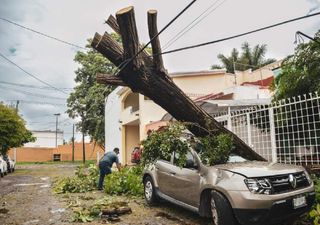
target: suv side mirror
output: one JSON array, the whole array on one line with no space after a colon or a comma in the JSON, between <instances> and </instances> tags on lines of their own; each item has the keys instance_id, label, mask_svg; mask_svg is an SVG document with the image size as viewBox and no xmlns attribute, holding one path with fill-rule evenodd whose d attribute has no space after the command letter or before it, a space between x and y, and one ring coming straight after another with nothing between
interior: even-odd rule
<instances>
[{"instance_id":1,"label":"suv side mirror","mask_svg":"<svg viewBox=\"0 0 320 225\"><path fill-rule=\"evenodd\" d=\"M186 168L190 168L197 169L198 167L198 165L194 162L195 161L191 159L187 159L186 162L185 166L183 167Z\"/></svg>"}]
</instances>

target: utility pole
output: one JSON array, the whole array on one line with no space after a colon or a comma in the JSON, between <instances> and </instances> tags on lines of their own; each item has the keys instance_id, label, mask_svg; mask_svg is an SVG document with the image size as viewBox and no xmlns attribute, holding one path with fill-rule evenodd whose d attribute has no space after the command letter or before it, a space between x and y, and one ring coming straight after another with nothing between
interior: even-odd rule
<instances>
[{"instance_id":1,"label":"utility pole","mask_svg":"<svg viewBox=\"0 0 320 225\"><path fill-rule=\"evenodd\" d=\"M74 131L75 127L73 123L73 130L72 145L72 162L74 162L74 157L75 143Z\"/></svg>"},{"instance_id":2,"label":"utility pole","mask_svg":"<svg viewBox=\"0 0 320 225\"><path fill-rule=\"evenodd\" d=\"M20 100L17 100L16 105L16 113L18 113L19 101Z\"/></svg>"},{"instance_id":3,"label":"utility pole","mask_svg":"<svg viewBox=\"0 0 320 225\"><path fill-rule=\"evenodd\" d=\"M82 133L82 137L83 151L83 162L84 164L86 160L85 147L85 134L83 130Z\"/></svg>"},{"instance_id":4,"label":"utility pole","mask_svg":"<svg viewBox=\"0 0 320 225\"><path fill-rule=\"evenodd\" d=\"M60 113L57 113L53 115L56 116L56 125L55 140L55 146L57 149L57 139L58 125L58 118L61 114Z\"/></svg>"},{"instance_id":5,"label":"utility pole","mask_svg":"<svg viewBox=\"0 0 320 225\"><path fill-rule=\"evenodd\" d=\"M84 165L86 160L85 147L85 131L84 126L85 122L84 121L84 117L82 117L82 141L83 155L83 163Z\"/></svg>"},{"instance_id":6,"label":"utility pole","mask_svg":"<svg viewBox=\"0 0 320 225\"><path fill-rule=\"evenodd\" d=\"M234 58L233 59L233 66L234 72L234 76L235 82L234 80L235 84L236 86L237 84L236 72L236 68L235 63L236 65Z\"/></svg>"}]
</instances>

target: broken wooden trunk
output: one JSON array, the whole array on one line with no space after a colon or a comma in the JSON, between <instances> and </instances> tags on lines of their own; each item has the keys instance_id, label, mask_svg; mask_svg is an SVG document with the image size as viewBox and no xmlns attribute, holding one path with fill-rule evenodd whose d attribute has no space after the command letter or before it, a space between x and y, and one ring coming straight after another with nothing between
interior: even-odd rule
<instances>
[{"instance_id":1,"label":"broken wooden trunk","mask_svg":"<svg viewBox=\"0 0 320 225\"><path fill-rule=\"evenodd\" d=\"M128 7L121 10L116 13L116 19L111 15L106 22L113 30L121 35L123 46L120 46L107 32L102 35L96 33L91 46L103 55L118 67L121 70L117 76L109 74L97 74L97 82L108 85L125 86L130 87L132 91L140 93L150 98L173 116L177 120L183 122L188 122L188 128L195 136L205 136L209 132L215 135L226 133L233 137L235 148L235 153L248 159L255 160L265 160L238 137L220 124L212 117L202 109L195 104L172 80L168 75L167 71L164 66L161 54L161 45L158 37L153 39L151 43L153 55L151 56L145 51L140 52L137 57L133 57L141 50L135 20L134 7ZM158 34L157 23L157 11L151 9L148 13L148 22L150 40Z\"/></svg>"}]
</instances>

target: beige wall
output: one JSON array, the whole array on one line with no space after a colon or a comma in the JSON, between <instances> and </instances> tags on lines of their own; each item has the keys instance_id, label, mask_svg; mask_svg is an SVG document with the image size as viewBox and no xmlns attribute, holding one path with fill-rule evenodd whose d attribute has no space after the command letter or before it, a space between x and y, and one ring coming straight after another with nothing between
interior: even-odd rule
<instances>
[{"instance_id":1,"label":"beige wall","mask_svg":"<svg viewBox=\"0 0 320 225\"><path fill-rule=\"evenodd\" d=\"M124 109L131 106L132 108L136 110L139 109L139 94L137 93L129 93L128 95L123 98L123 109Z\"/></svg>"},{"instance_id":2,"label":"beige wall","mask_svg":"<svg viewBox=\"0 0 320 225\"><path fill-rule=\"evenodd\" d=\"M277 68L281 66L282 60L281 60L265 66L259 69L253 71L249 70L244 71L240 72L236 72L237 76L237 84L240 85L245 82L252 82L257 81L263 79L269 78L269 77L273 76L273 72L272 69Z\"/></svg>"},{"instance_id":3,"label":"beige wall","mask_svg":"<svg viewBox=\"0 0 320 225\"><path fill-rule=\"evenodd\" d=\"M53 154L60 154L61 161L72 161L72 144L68 144L64 145L59 145L58 148L47 148L25 147L21 147L16 149L16 158L17 162L40 162L53 161ZM100 156L104 154L104 150L99 147L98 145L94 145L94 143L85 143L86 160L96 160L99 151ZM75 143L74 160L78 161L83 159L82 143ZM14 160L14 151L12 148L9 152L10 157Z\"/></svg>"},{"instance_id":4,"label":"beige wall","mask_svg":"<svg viewBox=\"0 0 320 225\"><path fill-rule=\"evenodd\" d=\"M123 143L125 147L122 149L125 149L125 156L124 161L126 161L122 163L126 164L131 164L131 153L134 147L140 146L139 145L140 141L139 130L139 126L132 126L126 125L125 128L125 143Z\"/></svg>"},{"instance_id":5,"label":"beige wall","mask_svg":"<svg viewBox=\"0 0 320 225\"><path fill-rule=\"evenodd\" d=\"M195 94L204 95L212 93L218 93L229 87L235 86L234 85L234 76L231 74L222 73L218 74L207 75L193 76L185 76L173 77L173 79L174 83L178 86L187 94Z\"/></svg>"},{"instance_id":6,"label":"beige wall","mask_svg":"<svg viewBox=\"0 0 320 225\"><path fill-rule=\"evenodd\" d=\"M139 110L140 116L140 127L139 131L141 140L145 139L146 137L147 130L146 129L146 125L153 122L158 121L166 114L166 111L161 107L156 104L151 100L144 100L144 96L142 95L141 94L139 98L140 100L140 112Z\"/></svg>"}]
</instances>

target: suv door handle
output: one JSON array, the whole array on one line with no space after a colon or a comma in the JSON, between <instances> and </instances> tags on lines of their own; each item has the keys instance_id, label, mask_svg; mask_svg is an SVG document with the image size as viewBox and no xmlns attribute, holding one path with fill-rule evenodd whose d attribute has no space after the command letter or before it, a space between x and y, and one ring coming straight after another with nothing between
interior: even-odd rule
<instances>
[{"instance_id":1,"label":"suv door handle","mask_svg":"<svg viewBox=\"0 0 320 225\"><path fill-rule=\"evenodd\" d=\"M176 175L176 173L174 172L170 172L171 175Z\"/></svg>"}]
</instances>

